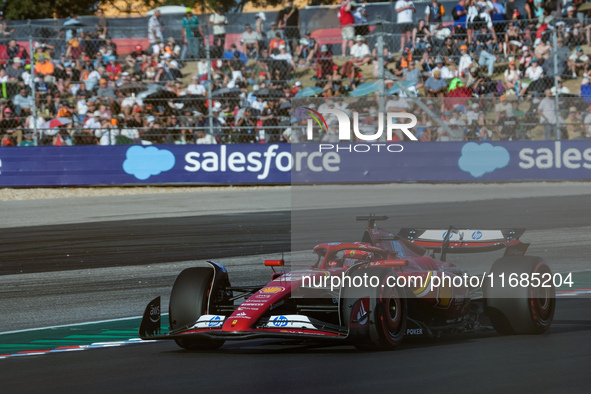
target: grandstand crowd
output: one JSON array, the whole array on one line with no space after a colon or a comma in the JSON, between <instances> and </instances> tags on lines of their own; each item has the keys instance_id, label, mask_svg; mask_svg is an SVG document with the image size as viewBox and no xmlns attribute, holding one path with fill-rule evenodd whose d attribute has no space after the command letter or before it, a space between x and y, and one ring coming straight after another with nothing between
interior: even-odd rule
<instances>
[{"instance_id":1,"label":"grandstand crowd","mask_svg":"<svg viewBox=\"0 0 591 394\"><path fill-rule=\"evenodd\" d=\"M337 12L341 39L331 41L318 33L301 29L299 11L290 0L272 21L261 11L245 26L239 43L226 43L228 20L220 8L205 19L186 9L177 38L165 37L158 10L151 16L145 30L150 44L136 44L132 51L120 52L109 32L108 20L100 12L95 27L83 26L73 14L54 35L34 40L32 54L27 46L11 37L14 31L4 19L0 19L0 58L4 59L0 74L3 97L0 101L0 140L2 146L117 144L188 144L304 142L306 121L292 114L292 103L304 103L312 109L334 108L359 112L361 129L373 134L380 105L375 80L383 77L387 93L382 108L387 112L411 112L418 117L418 126L412 129L420 141L439 141L591 138L591 59L585 52L591 44L591 30L580 2L528 0L519 8L514 0L461 0L452 8L446 8L435 0L429 2L395 1L396 21L384 22L383 32L376 34L370 7L348 0L342 0ZM338 122L328 117L328 132L316 136L317 141L338 142ZM383 51L378 54L378 35L383 39ZM378 75L380 59L384 64L383 76ZM356 89L367 89L366 93L355 94ZM403 140L403 135L394 135L394 140Z\"/></svg>"}]
</instances>

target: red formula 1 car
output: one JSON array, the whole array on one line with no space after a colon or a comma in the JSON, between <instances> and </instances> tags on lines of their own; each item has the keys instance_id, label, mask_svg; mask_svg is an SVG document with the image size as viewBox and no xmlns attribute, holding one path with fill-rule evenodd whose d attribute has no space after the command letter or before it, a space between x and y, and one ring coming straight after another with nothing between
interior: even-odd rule
<instances>
[{"instance_id":1,"label":"red formula 1 car","mask_svg":"<svg viewBox=\"0 0 591 394\"><path fill-rule=\"evenodd\" d=\"M254 286L231 286L226 268L216 262L208 262L208 266L189 268L181 272L174 283L169 304L169 332L161 332L160 297L151 301L146 308L139 331L140 338L147 340L172 339L184 349L212 349L220 347L227 340L241 340L255 338L287 338L340 341L364 349L393 349L407 336L437 336L448 333L472 330L478 327L482 318L486 316L500 334L538 334L547 331L553 319L555 306L555 287L503 286L494 282L494 276L551 275L549 267L538 257L524 256L529 245L518 241L524 230L458 230L451 226L448 230L426 229L401 229L396 235L375 225L375 221L388 219L383 216L365 216L357 219L369 221L361 242L320 244L313 249L318 259L310 268L274 273L270 284ZM471 253L497 250L505 249L504 256L494 262L489 273L470 278L463 269L445 261L448 253ZM275 268L283 266L283 260L266 260L265 265ZM434 253L441 253L437 260Z\"/></svg>"}]
</instances>

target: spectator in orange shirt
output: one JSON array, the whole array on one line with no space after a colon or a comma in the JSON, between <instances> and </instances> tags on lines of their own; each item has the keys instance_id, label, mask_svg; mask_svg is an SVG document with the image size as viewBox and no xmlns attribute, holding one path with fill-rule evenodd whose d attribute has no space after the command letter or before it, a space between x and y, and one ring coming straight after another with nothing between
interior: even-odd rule
<instances>
[{"instance_id":1,"label":"spectator in orange shirt","mask_svg":"<svg viewBox=\"0 0 591 394\"><path fill-rule=\"evenodd\" d=\"M40 55L39 60L35 66L35 73L44 76L52 75L54 71L54 67L53 63L49 62L44 55Z\"/></svg>"},{"instance_id":2,"label":"spectator in orange shirt","mask_svg":"<svg viewBox=\"0 0 591 394\"><path fill-rule=\"evenodd\" d=\"M285 40L282 39L281 35L282 34L278 32L274 35L276 36L270 41L269 46L271 52L272 52L276 49L279 50L279 47L282 45L286 45Z\"/></svg>"}]
</instances>

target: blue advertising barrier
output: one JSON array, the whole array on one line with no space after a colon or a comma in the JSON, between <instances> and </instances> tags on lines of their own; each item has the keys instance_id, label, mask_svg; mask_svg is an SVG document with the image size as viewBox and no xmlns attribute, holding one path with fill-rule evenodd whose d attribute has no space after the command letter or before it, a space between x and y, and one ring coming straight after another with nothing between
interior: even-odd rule
<instances>
[{"instance_id":1,"label":"blue advertising barrier","mask_svg":"<svg viewBox=\"0 0 591 394\"><path fill-rule=\"evenodd\" d=\"M123 146L29 147L0 149L0 187L161 184L278 184L423 182L495 182L537 180L591 180L591 141L568 141L462 142L383 144L270 144Z\"/></svg>"},{"instance_id":2,"label":"blue advertising barrier","mask_svg":"<svg viewBox=\"0 0 591 394\"><path fill-rule=\"evenodd\" d=\"M304 155L306 150L321 150L325 155L331 152L339 157L339 170L335 172L321 171L312 173L304 171L292 173L292 183L338 183L424 182L494 182L540 180L591 180L591 141L577 140L563 141L522 141L484 142L404 143L402 152L389 152L386 145L370 144L340 144L331 146L327 144L314 147L293 145L292 153L296 158L298 153ZM400 150L400 145L390 145L390 151Z\"/></svg>"}]
</instances>

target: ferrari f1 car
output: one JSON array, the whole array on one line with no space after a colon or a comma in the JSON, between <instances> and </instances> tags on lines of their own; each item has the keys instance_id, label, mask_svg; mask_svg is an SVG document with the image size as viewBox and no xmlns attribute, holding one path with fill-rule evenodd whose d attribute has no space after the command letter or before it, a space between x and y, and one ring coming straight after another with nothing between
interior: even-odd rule
<instances>
[{"instance_id":1,"label":"ferrari f1 car","mask_svg":"<svg viewBox=\"0 0 591 394\"><path fill-rule=\"evenodd\" d=\"M274 270L269 284L253 286L231 286L226 268L210 260L205 267L192 267L181 272L174 283L169 304L169 329L166 333L161 330L160 297L155 298L146 307L139 331L140 337L145 340L171 339L184 349L214 349L223 345L226 340L243 340L255 338L289 338L307 340L324 340L351 344L360 349L378 350L395 348L407 336L434 336L477 329L482 322L489 322L501 334L539 334L545 332L552 323L555 307L555 287L501 286L492 282L494 275L552 275L549 267L540 257L524 256L529 246L519 240L525 229L484 230L438 229L401 229L396 235L377 226L375 222L388 217L370 215L356 219L369 221L360 242L321 244L313 248L318 260L309 268L287 272L275 272L275 268L284 266L283 260L266 260L265 264ZM494 262L490 271L477 278L478 285L446 286L432 286L433 282L446 283L443 279L465 278L466 272L457 266L446 261L447 254L484 252L504 249L504 256Z\"/></svg>"}]
</instances>

